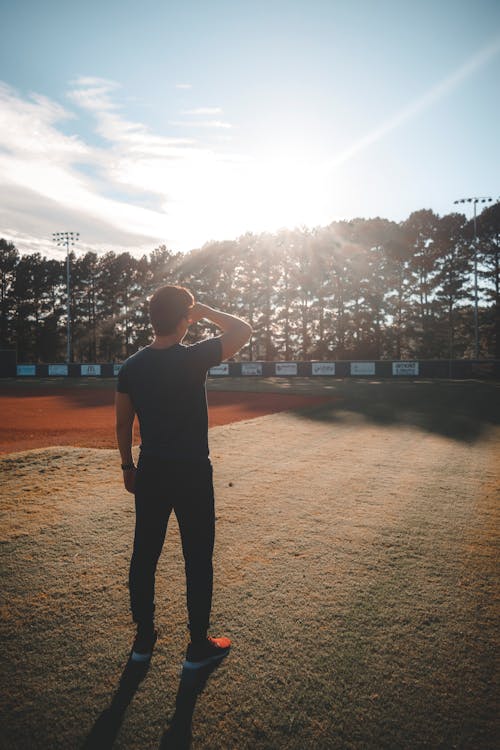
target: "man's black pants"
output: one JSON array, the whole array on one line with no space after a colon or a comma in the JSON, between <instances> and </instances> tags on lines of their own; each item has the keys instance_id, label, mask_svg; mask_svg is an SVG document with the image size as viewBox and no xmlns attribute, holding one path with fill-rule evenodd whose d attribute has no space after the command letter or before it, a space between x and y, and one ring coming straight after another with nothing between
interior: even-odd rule
<instances>
[{"instance_id":1,"label":"man's black pants","mask_svg":"<svg viewBox=\"0 0 500 750\"><path fill-rule=\"evenodd\" d=\"M154 592L156 567L163 546L169 517L174 509L179 526L185 563L189 625L192 640L203 639L208 631L212 597L213 577L212 558L214 542L215 523L212 466L209 459L189 462L175 462L141 455L136 476L135 498L136 520L133 555L131 560L129 581L132 615L135 622L147 624L154 619Z\"/></svg>"}]
</instances>

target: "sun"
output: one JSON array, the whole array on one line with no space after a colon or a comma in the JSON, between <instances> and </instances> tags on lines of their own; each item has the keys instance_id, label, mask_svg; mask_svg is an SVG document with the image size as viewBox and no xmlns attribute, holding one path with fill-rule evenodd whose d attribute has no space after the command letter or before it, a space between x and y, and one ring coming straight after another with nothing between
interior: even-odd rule
<instances>
[{"instance_id":1,"label":"sun","mask_svg":"<svg viewBox=\"0 0 500 750\"><path fill-rule=\"evenodd\" d=\"M194 247L211 240L232 239L247 233L274 232L284 228L311 227L327 224L331 220L332 210L325 172L312 158L293 149L289 151L252 157L196 160L192 165L183 163L176 175L170 175L178 197L165 203L165 213L168 218L170 237L179 239L179 245Z\"/></svg>"},{"instance_id":2,"label":"sun","mask_svg":"<svg viewBox=\"0 0 500 750\"><path fill-rule=\"evenodd\" d=\"M303 225L313 226L323 222L325 215L325 194L319 170L316 165L306 159L291 154L287 156L271 157L256 163L242 175L239 191L242 198L248 223L261 231L270 231L285 227L293 227Z\"/></svg>"}]
</instances>

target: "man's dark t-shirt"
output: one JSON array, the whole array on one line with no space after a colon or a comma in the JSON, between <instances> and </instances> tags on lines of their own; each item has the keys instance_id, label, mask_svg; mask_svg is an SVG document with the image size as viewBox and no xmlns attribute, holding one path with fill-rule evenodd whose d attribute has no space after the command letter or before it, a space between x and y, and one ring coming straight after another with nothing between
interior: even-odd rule
<instances>
[{"instance_id":1,"label":"man's dark t-shirt","mask_svg":"<svg viewBox=\"0 0 500 750\"><path fill-rule=\"evenodd\" d=\"M206 394L206 377L208 369L220 363L222 356L222 344L219 336L188 346L178 344L165 349L144 348L127 359L121 367L118 377L118 391L129 395L139 419L141 438L141 453L146 456L157 456L162 458L188 461L206 458L208 454L208 416Z\"/></svg>"}]
</instances>

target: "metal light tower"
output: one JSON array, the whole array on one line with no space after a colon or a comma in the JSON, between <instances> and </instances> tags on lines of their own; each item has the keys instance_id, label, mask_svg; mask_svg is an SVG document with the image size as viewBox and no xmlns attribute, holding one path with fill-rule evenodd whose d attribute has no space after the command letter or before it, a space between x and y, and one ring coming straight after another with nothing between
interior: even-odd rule
<instances>
[{"instance_id":1,"label":"metal light tower","mask_svg":"<svg viewBox=\"0 0 500 750\"><path fill-rule=\"evenodd\" d=\"M473 240L474 254L474 320L475 342L475 358L479 359L479 337L478 314L478 279L477 256L477 222L476 207L478 203L489 203L493 201L493 198L488 196L481 196L479 197L472 197L459 199L454 201L455 204L473 203L474 210L473 217L473 224L474 236Z\"/></svg>"},{"instance_id":2,"label":"metal light tower","mask_svg":"<svg viewBox=\"0 0 500 750\"><path fill-rule=\"evenodd\" d=\"M66 246L66 266L67 288L67 351L66 360L69 365L71 359L71 324L70 301L70 256L69 254L70 246L74 246L79 239L79 232L59 232L52 235L53 241L59 246Z\"/></svg>"}]
</instances>

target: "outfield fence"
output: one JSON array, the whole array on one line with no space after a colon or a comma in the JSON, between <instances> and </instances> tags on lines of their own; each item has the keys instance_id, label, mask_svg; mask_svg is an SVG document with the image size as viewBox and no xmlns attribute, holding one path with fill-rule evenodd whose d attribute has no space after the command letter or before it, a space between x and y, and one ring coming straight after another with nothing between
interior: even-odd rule
<instances>
[{"instance_id":1,"label":"outfield fence","mask_svg":"<svg viewBox=\"0 0 500 750\"><path fill-rule=\"evenodd\" d=\"M458 379L481 378L500 378L500 360L356 360L334 361L278 361L226 362L210 369L209 375L216 378L233 377L320 377L345 378L349 377L408 378L453 378ZM122 363L18 363L15 350L0 350L0 378L40 378L61 377L76 378L83 377L112 378L117 376Z\"/></svg>"}]
</instances>

